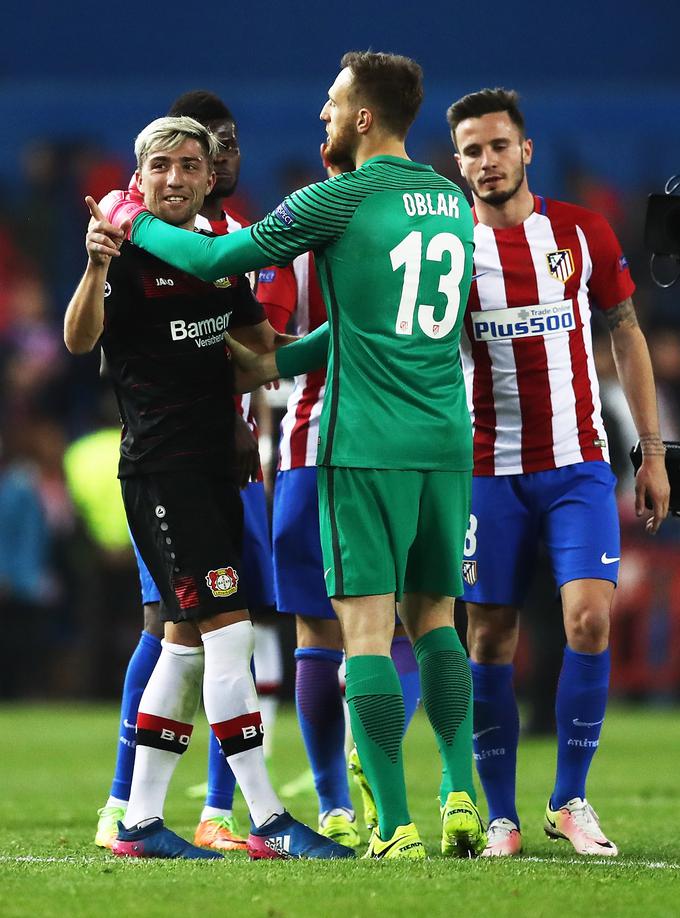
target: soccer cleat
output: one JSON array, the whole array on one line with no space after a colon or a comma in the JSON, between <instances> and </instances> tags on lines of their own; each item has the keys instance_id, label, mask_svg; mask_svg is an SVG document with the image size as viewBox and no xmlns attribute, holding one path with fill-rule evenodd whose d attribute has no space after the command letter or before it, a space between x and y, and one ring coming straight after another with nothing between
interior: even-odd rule
<instances>
[{"instance_id":1,"label":"soccer cleat","mask_svg":"<svg viewBox=\"0 0 680 918\"><path fill-rule=\"evenodd\" d=\"M616 856L618 852L617 846L602 833L597 815L586 799L576 797L553 812L549 800L546 810L544 821L544 831L552 840L563 839L569 840L577 853L585 855Z\"/></svg>"},{"instance_id":2,"label":"soccer cleat","mask_svg":"<svg viewBox=\"0 0 680 918\"><path fill-rule=\"evenodd\" d=\"M348 767L352 775L354 783L360 789L364 818L364 822L367 829L375 829L378 825L378 821L377 810L373 794L360 762L356 746L354 746L351 751L348 758Z\"/></svg>"},{"instance_id":3,"label":"soccer cleat","mask_svg":"<svg viewBox=\"0 0 680 918\"><path fill-rule=\"evenodd\" d=\"M383 842L376 827L372 832L367 851L363 856L364 859L424 859L427 854L414 823L397 827L391 838Z\"/></svg>"},{"instance_id":4,"label":"soccer cleat","mask_svg":"<svg viewBox=\"0 0 680 918\"><path fill-rule=\"evenodd\" d=\"M520 854L522 849L522 839L518 826L512 821L503 817L492 820L489 824L487 834L487 843L481 855L483 857L506 856L514 856Z\"/></svg>"},{"instance_id":5,"label":"soccer cleat","mask_svg":"<svg viewBox=\"0 0 680 918\"><path fill-rule=\"evenodd\" d=\"M361 841L356 823L356 817L353 811L346 808L336 808L319 815L319 833L324 836L340 844L355 848L360 845Z\"/></svg>"},{"instance_id":6,"label":"soccer cleat","mask_svg":"<svg viewBox=\"0 0 680 918\"><path fill-rule=\"evenodd\" d=\"M247 849L251 860L266 859L329 859L352 858L356 856L354 850L317 833L309 827L295 820L287 811L259 829L252 829L247 841Z\"/></svg>"},{"instance_id":7,"label":"soccer cleat","mask_svg":"<svg viewBox=\"0 0 680 918\"><path fill-rule=\"evenodd\" d=\"M231 816L217 816L201 821L196 829L194 837L194 845L205 848L221 851L247 850L247 840L240 836L235 817Z\"/></svg>"},{"instance_id":8,"label":"soccer cleat","mask_svg":"<svg viewBox=\"0 0 680 918\"><path fill-rule=\"evenodd\" d=\"M94 842L95 845L101 848L111 849L113 844L117 837L118 831L118 821L123 819L126 811L126 807L110 806L105 806L97 811L99 817Z\"/></svg>"},{"instance_id":9,"label":"soccer cleat","mask_svg":"<svg viewBox=\"0 0 680 918\"><path fill-rule=\"evenodd\" d=\"M478 809L466 792L450 792L444 805L441 809L442 829L441 851L445 855L462 858L473 858L481 855L487 845L487 836Z\"/></svg>"},{"instance_id":10,"label":"soccer cleat","mask_svg":"<svg viewBox=\"0 0 680 918\"><path fill-rule=\"evenodd\" d=\"M162 819L156 818L142 828L126 829L122 822L118 822L118 836L111 849L113 854L124 857L177 859L199 859L214 860L223 859L223 855L215 851L210 851L194 846L165 827Z\"/></svg>"}]
</instances>

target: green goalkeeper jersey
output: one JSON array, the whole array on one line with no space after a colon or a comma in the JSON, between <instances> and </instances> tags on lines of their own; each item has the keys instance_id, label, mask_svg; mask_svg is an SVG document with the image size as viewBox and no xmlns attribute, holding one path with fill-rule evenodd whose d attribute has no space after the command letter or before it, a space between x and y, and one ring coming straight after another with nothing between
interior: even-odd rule
<instances>
[{"instance_id":1,"label":"green goalkeeper jersey","mask_svg":"<svg viewBox=\"0 0 680 918\"><path fill-rule=\"evenodd\" d=\"M318 461L321 465L372 468L435 470L467 470L472 468L471 427L459 354L460 331L471 280L474 219L460 188L428 166L391 156L375 156L355 171L306 187L286 198L275 211L248 229L213 238L186 233L147 215L134 220L132 241L161 258L208 281L273 263L283 265L307 250L314 251L320 284L328 311L330 331L326 391L320 426ZM296 344L279 353L279 367L295 369Z\"/></svg>"}]
</instances>

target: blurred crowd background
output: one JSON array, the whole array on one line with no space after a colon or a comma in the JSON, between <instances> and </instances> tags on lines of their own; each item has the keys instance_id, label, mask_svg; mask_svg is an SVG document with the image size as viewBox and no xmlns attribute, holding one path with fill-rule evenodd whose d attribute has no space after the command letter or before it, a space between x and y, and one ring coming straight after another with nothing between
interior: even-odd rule
<instances>
[{"instance_id":1,"label":"blurred crowd background","mask_svg":"<svg viewBox=\"0 0 680 918\"><path fill-rule=\"evenodd\" d=\"M663 291L652 285L642 239L646 197L680 169L680 55L676 54L680 9L670 2L632 3L571 3L569 11L532 0L509 12L456 10L437 0L416 12L412 4L346 3L336 14L314 12L299 0L275 5L256 1L246 10L191 11L171 0L164 5L163 19L125 3L103 21L81 0L75 0L55 14L32 0L5 25L0 80L0 322L0 616L5 652L0 670L0 700L30 697L105 698L116 694L142 621L138 585L115 477L118 421L111 395L99 379L99 353L71 358L62 342L62 313L85 265L86 192L98 197L130 180L134 135L186 89L207 88L219 93L235 113L240 133L242 172L237 208L254 220L275 206L287 191L323 177L317 153L323 135L318 115L344 49L370 47L413 55L425 68L426 100L411 140L410 154L454 178L458 177L445 120L446 107L462 94L490 84L518 88L536 149L530 184L535 192L585 205L606 215L620 238L638 288L635 301L654 359L664 438L680 440L680 286ZM596 345L604 409L620 491L625 553L613 624L613 691L623 697L667 703L680 696L680 523L670 519L656 540L647 539L633 513L632 476L628 455L636 435L615 372L605 329L597 326ZM538 731L551 723L551 694L561 655L560 608L547 571L541 568L526 615L519 671L520 687L534 701L533 724Z\"/></svg>"}]
</instances>

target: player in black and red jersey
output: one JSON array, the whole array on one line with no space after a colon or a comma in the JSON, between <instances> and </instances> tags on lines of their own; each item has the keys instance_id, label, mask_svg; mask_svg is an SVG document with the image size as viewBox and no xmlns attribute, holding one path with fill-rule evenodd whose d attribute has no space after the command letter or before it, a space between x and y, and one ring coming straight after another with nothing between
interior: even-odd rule
<instances>
[{"instance_id":1,"label":"player in black and red jersey","mask_svg":"<svg viewBox=\"0 0 680 918\"><path fill-rule=\"evenodd\" d=\"M236 396L235 435L241 470L241 497L244 507L244 537L241 563L247 585L248 610L254 615L256 684L265 731L265 756L270 742L281 678L282 663L277 631L268 619L274 610L272 555L267 506L258 454L257 431L248 396ZM117 836L117 822L124 818L128 803L134 763L136 722L139 700L161 652L162 624L159 620L158 606L160 594L135 545L144 607L144 629L128 664L123 687L115 768L110 794L104 806L99 810L95 844L110 849ZM195 227L221 235L248 224L232 206L231 199L237 187L240 168L240 153L236 124L232 112L218 96L206 90L192 90L174 100L168 115L193 117L210 130L220 144L214 163L215 183L196 217ZM241 837L232 809L236 779L226 763L217 738L212 733L209 745L207 784L188 789L192 796L205 796L205 803L194 837L194 844L219 850L245 850L247 840ZM130 186L136 188L134 175Z\"/></svg>"},{"instance_id":2,"label":"player in black and red jersey","mask_svg":"<svg viewBox=\"0 0 680 918\"><path fill-rule=\"evenodd\" d=\"M129 806L112 851L121 855L148 857L216 858L221 855L192 846L163 826L163 805L170 777L190 738L202 684L205 712L243 791L253 823L248 845L251 857L345 857L353 852L329 841L291 818L273 791L263 759L260 710L250 668L254 636L247 612L241 564L242 514L234 449L233 377L222 340L226 328L266 349L286 341L269 327L245 277L231 277L204 284L126 243L113 258L105 244L124 237L104 220L94 201L87 199L93 216L87 235L88 266L65 314L65 341L72 352L90 351L100 336L124 422L119 475L131 532L161 593L165 635L162 653L141 699L137 721L137 748ZM149 124L136 139L137 181L147 207L160 218L189 231L214 181L215 138L203 126L189 118L163 118Z\"/></svg>"}]
</instances>

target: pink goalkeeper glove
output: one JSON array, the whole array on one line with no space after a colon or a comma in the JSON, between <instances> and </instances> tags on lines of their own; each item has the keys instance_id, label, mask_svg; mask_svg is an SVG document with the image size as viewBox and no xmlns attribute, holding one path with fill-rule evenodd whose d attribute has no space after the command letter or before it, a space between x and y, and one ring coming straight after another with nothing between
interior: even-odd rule
<instances>
[{"instance_id":1,"label":"pink goalkeeper glove","mask_svg":"<svg viewBox=\"0 0 680 918\"><path fill-rule=\"evenodd\" d=\"M125 191L118 190L110 192L99 202L99 207L105 219L117 227L121 227L125 221L130 221L130 226L127 235L129 239L133 220L141 213L147 212L142 195L136 188Z\"/></svg>"}]
</instances>

